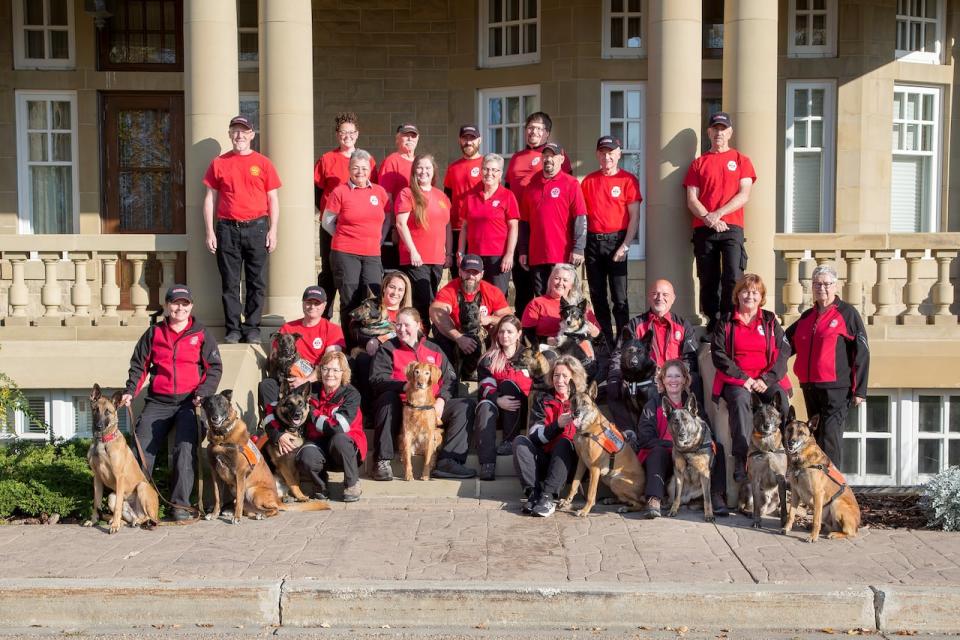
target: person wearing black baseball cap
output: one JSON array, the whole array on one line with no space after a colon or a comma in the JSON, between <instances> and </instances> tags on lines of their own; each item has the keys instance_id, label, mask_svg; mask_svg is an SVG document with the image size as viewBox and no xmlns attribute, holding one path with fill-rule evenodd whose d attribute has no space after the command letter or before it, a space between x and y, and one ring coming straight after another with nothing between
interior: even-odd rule
<instances>
[{"instance_id":1,"label":"person wearing black baseball cap","mask_svg":"<svg viewBox=\"0 0 960 640\"><path fill-rule=\"evenodd\" d=\"M265 279L268 256L276 249L279 215L278 190L282 184L270 159L253 150L250 145L256 134L246 116L238 115L229 122L230 151L213 159L203 179L206 191L203 207L207 249L216 256L222 283L222 299L226 332L224 341L231 344L239 342L260 343L260 323L265 299L266 283ZM241 307L240 286L242 274L246 274L245 301Z\"/></svg>"},{"instance_id":2,"label":"person wearing black baseball cap","mask_svg":"<svg viewBox=\"0 0 960 640\"><path fill-rule=\"evenodd\" d=\"M400 268L399 255L399 238L394 228L395 208L400 192L405 188L410 186L410 179L419 139L419 131L415 124L403 123L397 127L395 139L396 151L385 158L379 174L378 184L385 189L389 197L386 213L389 219L386 240L382 247L382 267L387 270L394 270Z\"/></svg>"},{"instance_id":3,"label":"person wearing black baseball cap","mask_svg":"<svg viewBox=\"0 0 960 640\"><path fill-rule=\"evenodd\" d=\"M165 294L164 319L146 330L137 343L131 357L128 378L118 407L129 406L149 378L144 405L134 428L143 448L144 458L141 462L147 474L151 476L156 457L172 430L174 435L171 502L177 505L189 505L195 477L194 450L198 446L195 409L205 397L215 393L222 375L222 359L216 341L211 332L192 316L193 300L191 289L183 284L173 284ZM177 521L188 520L192 515L185 508L175 507L171 515Z\"/></svg>"},{"instance_id":4,"label":"person wearing black baseball cap","mask_svg":"<svg viewBox=\"0 0 960 640\"><path fill-rule=\"evenodd\" d=\"M587 209L587 230L585 265L591 300L602 331L611 347L629 319L627 287L627 254L638 230L641 196L637 176L618 167L622 153L620 139L607 135L599 138L595 147L599 170L590 174L583 179L581 186ZM613 306L612 313L616 328L611 322L611 309L608 299L608 285Z\"/></svg>"},{"instance_id":5,"label":"person wearing black baseball cap","mask_svg":"<svg viewBox=\"0 0 960 640\"><path fill-rule=\"evenodd\" d=\"M455 252L460 245L459 239L464 216L463 201L467 194L481 182L481 169L482 157L480 152L482 140L479 127L473 123L460 126L458 140L462 156L448 166L444 178L443 184L445 193L451 201L452 206L450 223L452 232L452 247ZM451 260L450 273L451 279L456 278L458 274L457 259Z\"/></svg>"},{"instance_id":6,"label":"person wearing black baseball cap","mask_svg":"<svg viewBox=\"0 0 960 640\"><path fill-rule=\"evenodd\" d=\"M752 185L758 179L750 158L729 146L733 131L732 119L727 112L717 112L710 117L707 132L711 145L709 150L693 161L683 182L687 192L687 204L693 219L693 241L697 274L700 281L700 308L708 322L706 334L701 338L709 340L721 312L733 311L733 289L747 267L747 257L744 247L744 205L748 202Z\"/></svg>"}]
</instances>

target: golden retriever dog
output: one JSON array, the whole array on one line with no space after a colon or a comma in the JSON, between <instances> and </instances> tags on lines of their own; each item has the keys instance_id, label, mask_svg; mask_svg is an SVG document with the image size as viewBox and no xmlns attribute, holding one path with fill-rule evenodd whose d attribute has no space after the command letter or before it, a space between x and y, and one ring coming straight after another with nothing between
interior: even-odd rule
<instances>
[{"instance_id":1,"label":"golden retriever dog","mask_svg":"<svg viewBox=\"0 0 960 640\"><path fill-rule=\"evenodd\" d=\"M404 467L404 480L409 481L413 479L412 456L418 454L425 456L421 480L429 480L431 472L436 464L436 454L442 442L442 434L439 427L441 421L435 409L435 397L433 388L440 379L441 371L436 365L412 361L405 370L407 382L404 388L405 398L402 414L402 432L399 450Z\"/></svg>"}]
</instances>

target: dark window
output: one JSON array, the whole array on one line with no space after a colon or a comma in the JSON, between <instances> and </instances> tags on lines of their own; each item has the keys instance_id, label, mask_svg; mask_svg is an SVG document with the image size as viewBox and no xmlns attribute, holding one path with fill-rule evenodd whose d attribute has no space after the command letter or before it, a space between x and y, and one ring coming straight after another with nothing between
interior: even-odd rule
<instances>
[{"instance_id":1,"label":"dark window","mask_svg":"<svg viewBox=\"0 0 960 640\"><path fill-rule=\"evenodd\" d=\"M724 29L724 0L703 0L702 8L703 50L703 59L717 59L722 58Z\"/></svg>"},{"instance_id":2,"label":"dark window","mask_svg":"<svg viewBox=\"0 0 960 640\"><path fill-rule=\"evenodd\" d=\"M702 82L701 101L701 126L700 130L701 140L701 151L705 152L710 149L711 143L706 133L709 119L713 114L722 110L722 82L718 80L705 80Z\"/></svg>"},{"instance_id":3,"label":"dark window","mask_svg":"<svg viewBox=\"0 0 960 640\"><path fill-rule=\"evenodd\" d=\"M182 71L183 67L183 13L182 0L118 0L115 5L114 14L108 19L105 27L97 32L99 56L99 69L104 70Z\"/></svg>"}]
</instances>

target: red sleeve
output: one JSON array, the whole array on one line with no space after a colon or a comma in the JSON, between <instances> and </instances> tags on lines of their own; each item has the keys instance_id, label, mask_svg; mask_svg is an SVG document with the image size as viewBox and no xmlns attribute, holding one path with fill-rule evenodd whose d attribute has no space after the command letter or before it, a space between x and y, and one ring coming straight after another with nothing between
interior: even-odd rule
<instances>
[{"instance_id":1,"label":"red sleeve","mask_svg":"<svg viewBox=\"0 0 960 640\"><path fill-rule=\"evenodd\" d=\"M202 182L208 187L215 190L220 190L220 181L217 176L214 169L214 162L212 161L206 171Z\"/></svg>"},{"instance_id":2,"label":"red sleeve","mask_svg":"<svg viewBox=\"0 0 960 640\"><path fill-rule=\"evenodd\" d=\"M282 184L278 174L272 162L265 158L266 172L264 183L264 187L267 192L280 188Z\"/></svg>"},{"instance_id":3,"label":"red sleeve","mask_svg":"<svg viewBox=\"0 0 960 640\"><path fill-rule=\"evenodd\" d=\"M519 220L520 216L518 203L516 198L512 191L506 190L506 197L505 220Z\"/></svg>"},{"instance_id":4,"label":"red sleeve","mask_svg":"<svg viewBox=\"0 0 960 640\"><path fill-rule=\"evenodd\" d=\"M370 161L371 172L370 177L370 181L374 183L379 183L379 173L377 170L377 164L375 159L371 154Z\"/></svg>"},{"instance_id":5,"label":"red sleeve","mask_svg":"<svg viewBox=\"0 0 960 640\"><path fill-rule=\"evenodd\" d=\"M643 199L639 189L639 182L637 178L631 174L627 182L626 197L627 204L638 203L642 203Z\"/></svg>"},{"instance_id":6,"label":"red sleeve","mask_svg":"<svg viewBox=\"0 0 960 640\"><path fill-rule=\"evenodd\" d=\"M482 280L481 285L487 284L490 287L484 287L484 296L487 300L490 313L492 314L508 306L508 303L504 294L500 289Z\"/></svg>"},{"instance_id":7,"label":"red sleeve","mask_svg":"<svg viewBox=\"0 0 960 640\"><path fill-rule=\"evenodd\" d=\"M438 189L437 200L438 203L445 203L447 211L452 211L452 205L451 201L446 194L439 190Z\"/></svg>"},{"instance_id":8,"label":"red sleeve","mask_svg":"<svg viewBox=\"0 0 960 640\"><path fill-rule=\"evenodd\" d=\"M740 179L749 178L754 182L758 179L752 162L748 156L740 154Z\"/></svg>"},{"instance_id":9,"label":"red sleeve","mask_svg":"<svg viewBox=\"0 0 960 640\"><path fill-rule=\"evenodd\" d=\"M574 216L587 215L587 208L580 184L575 179L571 185L571 190L573 191L574 199L572 203L572 212Z\"/></svg>"},{"instance_id":10,"label":"red sleeve","mask_svg":"<svg viewBox=\"0 0 960 640\"><path fill-rule=\"evenodd\" d=\"M342 328L338 325L331 322L328 325L328 330L327 334L326 347L337 346L341 348L342 350L346 348L345 339Z\"/></svg>"},{"instance_id":11,"label":"red sleeve","mask_svg":"<svg viewBox=\"0 0 960 640\"><path fill-rule=\"evenodd\" d=\"M412 193L412 191L409 187L405 187L399 194L394 209L396 213L408 213L413 211L415 203Z\"/></svg>"},{"instance_id":12,"label":"red sleeve","mask_svg":"<svg viewBox=\"0 0 960 640\"><path fill-rule=\"evenodd\" d=\"M451 172L449 166L445 173L443 183L443 187L446 189L453 189Z\"/></svg>"},{"instance_id":13,"label":"red sleeve","mask_svg":"<svg viewBox=\"0 0 960 640\"><path fill-rule=\"evenodd\" d=\"M321 174L322 156L316 160L314 168L314 183L316 187L321 188L323 187L322 176Z\"/></svg>"},{"instance_id":14,"label":"red sleeve","mask_svg":"<svg viewBox=\"0 0 960 640\"><path fill-rule=\"evenodd\" d=\"M435 302L449 305L451 309L456 308L457 304L455 289L449 284L440 289L435 297Z\"/></svg>"},{"instance_id":15,"label":"red sleeve","mask_svg":"<svg viewBox=\"0 0 960 640\"><path fill-rule=\"evenodd\" d=\"M699 158L693 161L689 167L683 182L683 187L692 187L701 188L701 183L699 169Z\"/></svg>"},{"instance_id":16,"label":"red sleeve","mask_svg":"<svg viewBox=\"0 0 960 640\"><path fill-rule=\"evenodd\" d=\"M527 304L523 314L521 323L523 328L534 328L538 325L541 312L539 300L536 297Z\"/></svg>"},{"instance_id":17,"label":"red sleeve","mask_svg":"<svg viewBox=\"0 0 960 640\"><path fill-rule=\"evenodd\" d=\"M325 205L325 209L338 214L342 211L342 195L344 189L349 189L349 186L339 185L329 194Z\"/></svg>"}]
</instances>

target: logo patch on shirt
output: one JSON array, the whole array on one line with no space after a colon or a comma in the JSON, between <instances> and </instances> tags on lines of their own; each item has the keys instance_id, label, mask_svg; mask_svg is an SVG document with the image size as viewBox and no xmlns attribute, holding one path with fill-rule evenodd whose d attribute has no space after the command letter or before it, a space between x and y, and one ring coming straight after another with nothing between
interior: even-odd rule
<instances>
[{"instance_id":1,"label":"logo patch on shirt","mask_svg":"<svg viewBox=\"0 0 960 640\"><path fill-rule=\"evenodd\" d=\"M495 200L491 203L494 208L499 207L500 203L500 201L499 200Z\"/></svg>"},{"instance_id":2,"label":"logo patch on shirt","mask_svg":"<svg viewBox=\"0 0 960 640\"><path fill-rule=\"evenodd\" d=\"M732 160L729 160L727 164L727 169L730 171L734 171L737 169L737 165L736 161Z\"/></svg>"},{"instance_id":3,"label":"logo patch on shirt","mask_svg":"<svg viewBox=\"0 0 960 640\"><path fill-rule=\"evenodd\" d=\"M473 167L470 172L470 176L475 178L479 176L480 174L480 168L478 167Z\"/></svg>"},{"instance_id":4,"label":"logo patch on shirt","mask_svg":"<svg viewBox=\"0 0 960 640\"><path fill-rule=\"evenodd\" d=\"M678 329L676 332L675 330L675 339L678 341L680 341L682 337L681 333Z\"/></svg>"},{"instance_id":5,"label":"logo patch on shirt","mask_svg":"<svg viewBox=\"0 0 960 640\"><path fill-rule=\"evenodd\" d=\"M555 187L551 190L550 194L552 198L558 198L560 194L560 189L557 187Z\"/></svg>"},{"instance_id":6,"label":"logo patch on shirt","mask_svg":"<svg viewBox=\"0 0 960 640\"><path fill-rule=\"evenodd\" d=\"M251 175L256 177L260 175L262 171L260 167L256 165L251 165L249 169L249 171Z\"/></svg>"},{"instance_id":7,"label":"logo patch on shirt","mask_svg":"<svg viewBox=\"0 0 960 640\"><path fill-rule=\"evenodd\" d=\"M376 195L371 195L370 198L370 204L374 206L378 206L379 205L379 201Z\"/></svg>"},{"instance_id":8,"label":"logo patch on shirt","mask_svg":"<svg viewBox=\"0 0 960 640\"><path fill-rule=\"evenodd\" d=\"M534 157L531 161L531 165L534 166L538 165L540 162L540 157Z\"/></svg>"},{"instance_id":9,"label":"logo patch on shirt","mask_svg":"<svg viewBox=\"0 0 960 640\"><path fill-rule=\"evenodd\" d=\"M322 339L318 337L315 337L312 343L312 348L316 350L318 350L322 347L323 343Z\"/></svg>"},{"instance_id":10,"label":"logo patch on shirt","mask_svg":"<svg viewBox=\"0 0 960 640\"><path fill-rule=\"evenodd\" d=\"M436 364L436 361L434 356L429 355L426 357L426 361L431 364Z\"/></svg>"},{"instance_id":11,"label":"logo patch on shirt","mask_svg":"<svg viewBox=\"0 0 960 640\"><path fill-rule=\"evenodd\" d=\"M487 306L485 305L481 305L479 309L479 313L481 317L487 315L489 315L489 310Z\"/></svg>"},{"instance_id":12,"label":"logo patch on shirt","mask_svg":"<svg viewBox=\"0 0 960 640\"><path fill-rule=\"evenodd\" d=\"M757 329L758 333L762 336L766 334L765 333L762 325L758 325Z\"/></svg>"},{"instance_id":13,"label":"logo patch on shirt","mask_svg":"<svg viewBox=\"0 0 960 640\"><path fill-rule=\"evenodd\" d=\"M442 200L439 200L438 203L437 203L440 208L445 209L447 208L447 204L446 201Z\"/></svg>"},{"instance_id":14,"label":"logo patch on shirt","mask_svg":"<svg viewBox=\"0 0 960 640\"><path fill-rule=\"evenodd\" d=\"M190 338L190 343L193 347L197 345L199 341L199 337L198 336L194 336Z\"/></svg>"},{"instance_id":15,"label":"logo patch on shirt","mask_svg":"<svg viewBox=\"0 0 960 640\"><path fill-rule=\"evenodd\" d=\"M611 196L615 198L617 198L621 195L622 191L620 186L614 186L611 190Z\"/></svg>"},{"instance_id":16,"label":"logo patch on shirt","mask_svg":"<svg viewBox=\"0 0 960 640\"><path fill-rule=\"evenodd\" d=\"M831 328L835 328L838 324L838 320L836 319L834 319L830 321L829 326Z\"/></svg>"}]
</instances>

